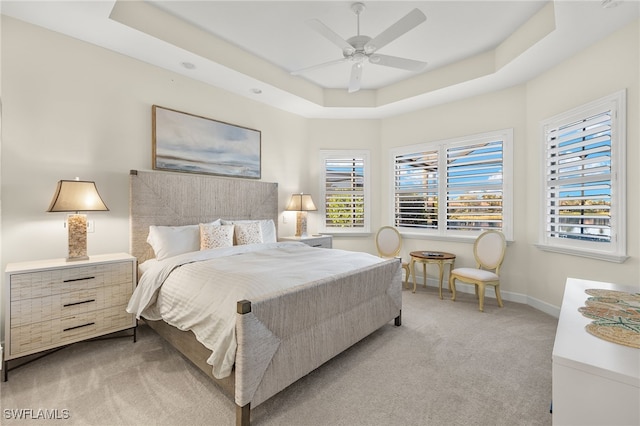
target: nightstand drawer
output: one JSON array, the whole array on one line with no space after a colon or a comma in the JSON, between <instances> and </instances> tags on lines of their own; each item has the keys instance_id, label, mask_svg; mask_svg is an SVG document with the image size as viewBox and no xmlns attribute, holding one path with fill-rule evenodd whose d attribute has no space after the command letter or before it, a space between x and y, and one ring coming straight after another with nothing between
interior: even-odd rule
<instances>
[{"instance_id":1,"label":"nightstand drawer","mask_svg":"<svg viewBox=\"0 0 640 426\"><path fill-rule=\"evenodd\" d=\"M11 329L28 324L51 320L62 317L80 314L106 308L111 306L126 305L132 293L130 281L119 284L101 287L85 289L46 297L20 300L11 303Z\"/></svg>"},{"instance_id":2,"label":"nightstand drawer","mask_svg":"<svg viewBox=\"0 0 640 426\"><path fill-rule=\"evenodd\" d=\"M82 340L86 338L104 334L135 326L135 320L132 314L126 312L126 304L115 306L105 309L58 318L50 321L29 324L11 329L11 338L10 355L15 357Z\"/></svg>"},{"instance_id":3,"label":"nightstand drawer","mask_svg":"<svg viewBox=\"0 0 640 426\"><path fill-rule=\"evenodd\" d=\"M11 275L10 284L10 297L12 302L25 299L45 297L81 289L86 289L119 283L131 283L133 276L130 262L122 262L120 263L102 264L65 268Z\"/></svg>"}]
</instances>

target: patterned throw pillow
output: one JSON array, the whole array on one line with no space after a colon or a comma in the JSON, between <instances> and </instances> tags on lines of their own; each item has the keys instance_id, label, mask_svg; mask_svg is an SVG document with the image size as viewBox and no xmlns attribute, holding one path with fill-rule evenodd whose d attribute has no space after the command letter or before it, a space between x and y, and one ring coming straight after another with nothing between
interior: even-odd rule
<instances>
[{"instance_id":1,"label":"patterned throw pillow","mask_svg":"<svg viewBox=\"0 0 640 426\"><path fill-rule=\"evenodd\" d=\"M260 244L263 242L262 233L262 228L260 222L247 222L243 223L236 223L235 226L236 245L256 244Z\"/></svg>"},{"instance_id":2,"label":"patterned throw pillow","mask_svg":"<svg viewBox=\"0 0 640 426\"><path fill-rule=\"evenodd\" d=\"M226 225L229 224L236 224L254 222L259 222L261 226L262 231L262 243L273 243L277 242L277 233L273 219L251 220L236 220L222 219L221 223Z\"/></svg>"},{"instance_id":3,"label":"patterned throw pillow","mask_svg":"<svg viewBox=\"0 0 640 426\"><path fill-rule=\"evenodd\" d=\"M204 250L225 247L229 247L233 246L234 225L220 225L200 224L200 250Z\"/></svg>"}]
</instances>

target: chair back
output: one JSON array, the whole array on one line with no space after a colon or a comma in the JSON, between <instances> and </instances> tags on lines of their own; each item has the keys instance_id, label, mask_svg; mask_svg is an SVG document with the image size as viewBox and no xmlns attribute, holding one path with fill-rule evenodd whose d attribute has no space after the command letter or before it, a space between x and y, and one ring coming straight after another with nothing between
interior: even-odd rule
<instances>
[{"instance_id":1,"label":"chair back","mask_svg":"<svg viewBox=\"0 0 640 426\"><path fill-rule=\"evenodd\" d=\"M484 269L495 270L497 275L503 261L506 249L506 240L502 232L495 230L488 230L478 236L474 244L474 254L478 267Z\"/></svg>"},{"instance_id":2,"label":"chair back","mask_svg":"<svg viewBox=\"0 0 640 426\"><path fill-rule=\"evenodd\" d=\"M389 258L397 257L401 251L402 243L402 239L400 234L396 228L389 226L384 226L379 229L376 235L376 248L380 257Z\"/></svg>"}]
</instances>

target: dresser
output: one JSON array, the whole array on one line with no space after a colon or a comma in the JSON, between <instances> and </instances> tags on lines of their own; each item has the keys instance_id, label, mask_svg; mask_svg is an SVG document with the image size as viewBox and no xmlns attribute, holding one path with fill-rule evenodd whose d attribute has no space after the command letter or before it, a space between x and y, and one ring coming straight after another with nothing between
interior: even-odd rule
<instances>
[{"instance_id":1,"label":"dresser","mask_svg":"<svg viewBox=\"0 0 640 426\"><path fill-rule=\"evenodd\" d=\"M552 356L552 415L554 425L640 425L640 349L610 342L597 337L587 332L584 327L593 321L582 315L578 310L589 296L584 290L591 289L615 290L634 293L640 290L609 283L567 278Z\"/></svg>"},{"instance_id":2,"label":"dresser","mask_svg":"<svg viewBox=\"0 0 640 426\"><path fill-rule=\"evenodd\" d=\"M134 328L134 342L136 322L134 315L125 310L136 283L136 259L127 253L92 256L87 260L69 262L64 259L47 260L7 264L6 268L4 300L5 310L4 381L7 377L7 361L14 359L111 333Z\"/></svg>"},{"instance_id":3,"label":"dresser","mask_svg":"<svg viewBox=\"0 0 640 426\"><path fill-rule=\"evenodd\" d=\"M288 237L282 237L278 240L283 241L295 241L304 243L312 247L328 248L332 248L332 235L312 235L305 237L298 237L294 236Z\"/></svg>"}]
</instances>

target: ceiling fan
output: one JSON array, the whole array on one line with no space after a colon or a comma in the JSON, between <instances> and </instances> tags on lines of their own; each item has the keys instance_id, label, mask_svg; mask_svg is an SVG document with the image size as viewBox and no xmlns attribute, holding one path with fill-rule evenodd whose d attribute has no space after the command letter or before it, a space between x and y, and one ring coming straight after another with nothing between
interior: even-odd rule
<instances>
[{"instance_id":1,"label":"ceiling fan","mask_svg":"<svg viewBox=\"0 0 640 426\"><path fill-rule=\"evenodd\" d=\"M366 58L369 63L402 69L416 72L424 70L428 63L420 61L377 53L378 50L417 26L426 20L426 16L420 10L416 8L374 38L360 34L360 15L366 7L363 3L357 2L351 5L351 10L357 15L357 35L345 40L319 20L315 18L306 22L309 26L342 49L343 57L339 59L291 72L292 75L298 75L313 70L348 61L353 62L349 83L348 92L352 93L360 90L363 64Z\"/></svg>"}]
</instances>

